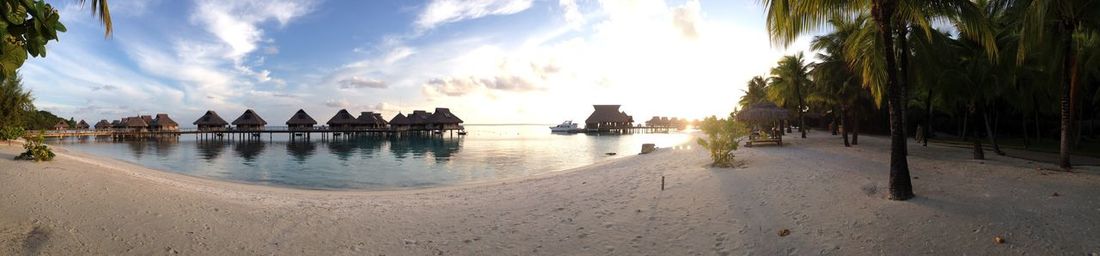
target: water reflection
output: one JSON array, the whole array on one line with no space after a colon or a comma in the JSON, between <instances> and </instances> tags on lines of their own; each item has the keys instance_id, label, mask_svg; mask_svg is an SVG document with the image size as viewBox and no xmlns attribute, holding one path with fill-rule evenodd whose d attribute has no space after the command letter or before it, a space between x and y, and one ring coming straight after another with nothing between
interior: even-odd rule
<instances>
[{"instance_id":1,"label":"water reflection","mask_svg":"<svg viewBox=\"0 0 1100 256\"><path fill-rule=\"evenodd\" d=\"M212 162L220 156L224 150L228 145L225 141L219 140L200 140L195 143L200 157L208 162Z\"/></svg>"},{"instance_id":2,"label":"water reflection","mask_svg":"<svg viewBox=\"0 0 1100 256\"><path fill-rule=\"evenodd\" d=\"M244 140L242 141L237 141L234 145L234 150L237 156L245 160L245 165L251 165L255 160L263 151L266 146L266 142L259 140Z\"/></svg>"},{"instance_id":3,"label":"water reflection","mask_svg":"<svg viewBox=\"0 0 1100 256\"><path fill-rule=\"evenodd\" d=\"M286 143L286 150L289 155L293 157L295 161L299 163L303 163L315 154L317 148L315 143L307 141L295 140Z\"/></svg>"}]
</instances>

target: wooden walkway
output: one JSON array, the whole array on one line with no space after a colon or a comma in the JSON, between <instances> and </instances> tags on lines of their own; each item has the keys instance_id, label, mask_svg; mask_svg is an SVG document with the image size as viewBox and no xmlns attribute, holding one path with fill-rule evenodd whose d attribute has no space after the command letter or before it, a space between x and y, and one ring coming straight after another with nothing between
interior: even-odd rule
<instances>
[{"instance_id":1,"label":"wooden walkway","mask_svg":"<svg viewBox=\"0 0 1100 256\"><path fill-rule=\"evenodd\" d=\"M138 138L177 138L184 135L193 135L198 139L223 139L238 140L261 139L265 133L271 139L274 134L288 134L291 139L301 138L308 139L315 135L324 140L338 138L345 138L362 135L373 134L430 134L439 135L448 134L452 136L457 135L464 135L464 127L445 129L404 129L382 128L332 128L326 127L304 128L271 127L262 129L238 129L230 128L214 130L200 130L195 128L159 131L139 131L123 129L101 130L54 130L40 131L34 130L26 132L27 136L36 136L41 132L44 137L51 138L82 137L110 137L119 139Z\"/></svg>"}]
</instances>

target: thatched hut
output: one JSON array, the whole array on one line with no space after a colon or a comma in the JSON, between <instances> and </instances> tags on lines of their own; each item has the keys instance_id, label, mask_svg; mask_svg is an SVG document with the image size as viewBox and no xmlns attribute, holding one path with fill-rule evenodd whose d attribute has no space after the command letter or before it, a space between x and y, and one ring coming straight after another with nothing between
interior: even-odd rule
<instances>
[{"instance_id":1,"label":"thatched hut","mask_svg":"<svg viewBox=\"0 0 1100 256\"><path fill-rule=\"evenodd\" d=\"M596 131L609 131L613 129L622 129L631 127L633 122L632 116L630 116L619 110L621 105L594 105L594 112L585 120L585 129Z\"/></svg>"},{"instance_id":2,"label":"thatched hut","mask_svg":"<svg viewBox=\"0 0 1100 256\"><path fill-rule=\"evenodd\" d=\"M90 127L90 125L83 120L81 120L77 123L76 128L78 130L88 130Z\"/></svg>"},{"instance_id":3,"label":"thatched hut","mask_svg":"<svg viewBox=\"0 0 1100 256\"><path fill-rule=\"evenodd\" d=\"M372 112L361 112L360 116L357 118L360 127L371 129L378 129L387 127L387 122L381 118L380 114Z\"/></svg>"},{"instance_id":4,"label":"thatched hut","mask_svg":"<svg viewBox=\"0 0 1100 256\"><path fill-rule=\"evenodd\" d=\"M98 122L94 125L95 130L109 130L113 127L111 123L104 119Z\"/></svg>"},{"instance_id":5,"label":"thatched hut","mask_svg":"<svg viewBox=\"0 0 1100 256\"><path fill-rule=\"evenodd\" d=\"M426 130L429 124L428 120L431 115L432 114L423 110L414 110L414 112L407 116L408 121L409 119L410 130Z\"/></svg>"},{"instance_id":6,"label":"thatched hut","mask_svg":"<svg viewBox=\"0 0 1100 256\"><path fill-rule=\"evenodd\" d=\"M251 109L247 109L244 113L236 119L232 123L236 128L238 130L263 130L264 126L267 124L265 120L260 117L255 111Z\"/></svg>"},{"instance_id":7,"label":"thatched hut","mask_svg":"<svg viewBox=\"0 0 1100 256\"><path fill-rule=\"evenodd\" d=\"M64 120L60 120L51 128L54 130L68 130L69 128L68 122Z\"/></svg>"},{"instance_id":8,"label":"thatched hut","mask_svg":"<svg viewBox=\"0 0 1100 256\"><path fill-rule=\"evenodd\" d=\"M111 128L116 129L121 129L125 128L125 127L121 121L122 120L113 120L111 123Z\"/></svg>"},{"instance_id":9,"label":"thatched hut","mask_svg":"<svg viewBox=\"0 0 1100 256\"><path fill-rule=\"evenodd\" d=\"M389 122L391 129L398 131L403 131L411 129L411 123L407 117L401 113L396 114Z\"/></svg>"},{"instance_id":10,"label":"thatched hut","mask_svg":"<svg viewBox=\"0 0 1100 256\"><path fill-rule=\"evenodd\" d=\"M208 110L205 114L192 123L201 131L215 131L224 130L230 124L212 110Z\"/></svg>"},{"instance_id":11,"label":"thatched hut","mask_svg":"<svg viewBox=\"0 0 1100 256\"><path fill-rule=\"evenodd\" d=\"M153 120L152 116L148 115L139 115L138 117L142 119L142 121L146 123L148 125L152 124Z\"/></svg>"},{"instance_id":12,"label":"thatched hut","mask_svg":"<svg viewBox=\"0 0 1100 256\"><path fill-rule=\"evenodd\" d=\"M359 121L345 109L340 109L326 124L332 129L354 129L359 125Z\"/></svg>"},{"instance_id":13,"label":"thatched hut","mask_svg":"<svg viewBox=\"0 0 1100 256\"><path fill-rule=\"evenodd\" d=\"M783 120L787 120L789 115L787 110L779 107L773 103L767 102L753 104L739 111L736 115L736 119L743 122L761 124L768 124Z\"/></svg>"},{"instance_id":14,"label":"thatched hut","mask_svg":"<svg viewBox=\"0 0 1100 256\"><path fill-rule=\"evenodd\" d=\"M299 109L290 119L285 122L289 130L308 130L313 128L313 126L317 124L317 121L307 114L303 109Z\"/></svg>"},{"instance_id":15,"label":"thatched hut","mask_svg":"<svg viewBox=\"0 0 1100 256\"><path fill-rule=\"evenodd\" d=\"M149 126L143 117L139 116L133 117L127 117L122 119L122 124L124 128L133 131L144 131L148 130Z\"/></svg>"},{"instance_id":16,"label":"thatched hut","mask_svg":"<svg viewBox=\"0 0 1100 256\"><path fill-rule=\"evenodd\" d=\"M448 108L436 108L434 113L429 116L427 120L429 129L438 130L454 130L461 129L461 124L463 121L452 113L450 112Z\"/></svg>"},{"instance_id":17,"label":"thatched hut","mask_svg":"<svg viewBox=\"0 0 1100 256\"><path fill-rule=\"evenodd\" d=\"M158 113L155 118L150 124L150 130L161 131L179 131L179 124L172 119L165 113Z\"/></svg>"}]
</instances>

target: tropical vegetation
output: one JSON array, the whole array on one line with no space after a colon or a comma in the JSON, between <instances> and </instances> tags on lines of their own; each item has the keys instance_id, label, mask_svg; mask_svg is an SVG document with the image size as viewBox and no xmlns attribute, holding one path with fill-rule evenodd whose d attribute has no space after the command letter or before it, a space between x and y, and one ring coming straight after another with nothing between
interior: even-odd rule
<instances>
[{"instance_id":1,"label":"tropical vegetation","mask_svg":"<svg viewBox=\"0 0 1100 256\"><path fill-rule=\"evenodd\" d=\"M56 156L48 146L44 142L44 135L41 131L37 136L33 137L27 139L24 145L25 152L14 158L17 160L26 160L38 162L41 161L50 161Z\"/></svg>"},{"instance_id":2,"label":"tropical vegetation","mask_svg":"<svg viewBox=\"0 0 1100 256\"><path fill-rule=\"evenodd\" d=\"M747 133L744 125L734 120L731 113L731 117L720 119L714 116L708 117L700 121L698 126L704 137L698 138L697 143L708 151L712 160L711 166L716 167L730 167L734 166L734 155L731 153L737 149L742 137Z\"/></svg>"}]
</instances>

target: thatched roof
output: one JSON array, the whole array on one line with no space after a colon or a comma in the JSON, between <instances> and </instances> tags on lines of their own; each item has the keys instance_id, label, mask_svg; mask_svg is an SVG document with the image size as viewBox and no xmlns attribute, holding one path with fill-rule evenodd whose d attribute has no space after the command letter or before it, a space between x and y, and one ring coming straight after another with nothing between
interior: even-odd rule
<instances>
[{"instance_id":1,"label":"thatched roof","mask_svg":"<svg viewBox=\"0 0 1100 256\"><path fill-rule=\"evenodd\" d=\"M96 129L102 129L111 128L113 125L111 123L106 120L102 120L98 122L97 122L94 127Z\"/></svg>"},{"instance_id":2,"label":"thatched roof","mask_svg":"<svg viewBox=\"0 0 1100 256\"><path fill-rule=\"evenodd\" d=\"M336 113L327 123L329 126L340 125L352 125L359 124L359 121L345 109L342 109Z\"/></svg>"},{"instance_id":3,"label":"thatched roof","mask_svg":"<svg viewBox=\"0 0 1100 256\"><path fill-rule=\"evenodd\" d=\"M623 112L619 111L620 105L593 105L595 111L586 119L585 123L600 123L611 122L620 123L631 122L633 121L631 116L627 115Z\"/></svg>"},{"instance_id":4,"label":"thatched roof","mask_svg":"<svg viewBox=\"0 0 1100 256\"><path fill-rule=\"evenodd\" d=\"M431 115L432 114L422 110L414 110L414 112L407 116L408 119L410 124L424 124L428 123L428 119Z\"/></svg>"},{"instance_id":5,"label":"thatched roof","mask_svg":"<svg viewBox=\"0 0 1100 256\"><path fill-rule=\"evenodd\" d=\"M117 128L119 128L124 127L121 121L119 120L114 120L111 122L111 126Z\"/></svg>"},{"instance_id":6,"label":"thatched roof","mask_svg":"<svg viewBox=\"0 0 1100 256\"><path fill-rule=\"evenodd\" d=\"M262 126L268 123L260 117L255 111L251 109L247 109L244 113L231 123L238 126L243 125L257 125Z\"/></svg>"},{"instance_id":7,"label":"thatched roof","mask_svg":"<svg viewBox=\"0 0 1100 256\"><path fill-rule=\"evenodd\" d=\"M360 124L369 125L382 125L386 124L384 119L380 118L380 114L377 114L373 112L361 112L360 116L356 118Z\"/></svg>"},{"instance_id":8,"label":"thatched roof","mask_svg":"<svg viewBox=\"0 0 1100 256\"><path fill-rule=\"evenodd\" d=\"M68 129L69 127L67 122L63 120L59 120L54 126L55 129Z\"/></svg>"},{"instance_id":9,"label":"thatched roof","mask_svg":"<svg viewBox=\"0 0 1100 256\"><path fill-rule=\"evenodd\" d=\"M226 121L215 112L209 109L205 114L193 123L194 125L207 126L225 126L230 124Z\"/></svg>"},{"instance_id":10,"label":"thatched roof","mask_svg":"<svg viewBox=\"0 0 1100 256\"><path fill-rule=\"evenodd\" d=\"M388 125L390 123L386 121L381 114L382 113L373 113L374 119L378 120L378 124L384 125Z\"/></svg>"},{"instance_id":11,"label":"thatched roof","mask_svg":"<svg viewBox=\"0 0 1100 256\"><path fill-rule=\"evenodd\" d=\"M302 109L300 109L285 123L288 125L315 125L318 123Z\"/></svg>"},{"instance_id":12,"label":"thatched roof","mask_svg":"<svg viewBox=\"0 0 1100 256\"><path fill-rule=\"evenodd\" d=\"M392 118L389 123L392 125L407 125L411 124L411 123L406 116L401 113L399 113Z\"/></svg>"},{"instance_id":13,"label":"thatched roof","mask_svg":"<svg viewBox=\"0 0 1100 256\"><path fill-rule=\"evenodd\" d=\"M735 114L738 121L749 122L769 122L788 119L788 110L780 108L773 103L767 102L753 104Z\"/></svg>"},{"instance_id":14,"label":"thatched roof","mask_svg":"<svg viewBox=\"0 0 1100 256\"><path fill-rule=\"evenodd\" d=\"M148 115L139 115L138 117L144 122L148 125L153 123L153 119L152 116Z\"/></svg>"},{"instance_id":15,"label":"thatched roof","mask_svg":"<svg viewBox=\"0 0 1100 256\"><path fill-rule=\"evenodd\" d=\"M430 115L427 121L434 124L456 124L464 122L459 118L450 112L448 108L436 108L434 114Z\"/></svg>"},{"instance_id":16,"label":"thatched roof","mask_svg":"<svg viewBox=\"0 0 1100 256\"><path fill-rule=\"evenodd\" d=\"M166 114L162 113L157 113L156 118L152 121L151 126L162 127L179 126L179 124L172 119Z\"/></svg>"},{"instance_id":17,"label":"thatched roof","mask_svg":"<svg viewBox=\"0 0 1100 256\"><path fill-rule=\"evenodd\" d=\"M139 128L148 127L148 123L146 123L142 117L128 117L123 119L122 123L124 127L133 128Z\"/></svg>"},{"instance_id":18,"label":"thatched roof","mask_svg":"<svg viewBox=\"0 0 1100 256\"><path fill-rule=\"evenodd\" d=\"M90 125L83 120L80 120L77 124L76 128L79 129L86 129L90 128Z\"/></svg>"}]
</instances>

